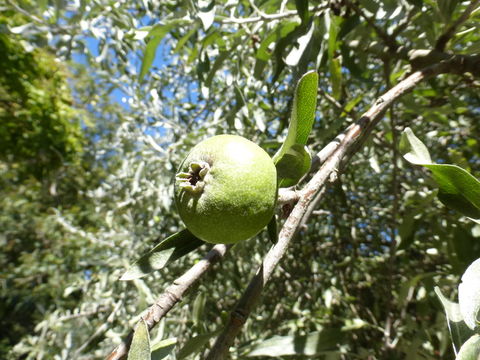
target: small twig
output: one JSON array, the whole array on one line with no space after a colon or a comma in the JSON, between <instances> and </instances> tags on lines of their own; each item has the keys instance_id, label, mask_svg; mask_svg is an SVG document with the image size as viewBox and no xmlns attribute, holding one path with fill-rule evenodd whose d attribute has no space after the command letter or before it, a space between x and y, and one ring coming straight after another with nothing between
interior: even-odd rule
<instances>
[{"instance_id":1,"label":"small twig","mask_svg":"<svg viewBox=\"0 0 480 360\"><path fill-rule=\"evenodd\" d=\"M326 100L337 108L338 111L343 112L344 112L351 117L354 118L356 117L354 113L351 111L347 111L343 105L341 104L333 97L324 90L321 88L319 88L319 92Z\"/></svg>"},{"instance_id":2,"label":"small twig","mask_svg":"<svg viewBox=\"0 0 480 360\"><path fill-rule=\"evenodd\" d=\"M310 204L319 192L329 180L332 173L336 172L344 159L348 159L369 136L377 122L381 119L382 115L392 104L396 100L413 89L417 84L425 79L441 73L465 71L480 64L480 57L464 58L452 57L451 61L438 64L414 73L388 91L374 103L371 107L354 125L350 126L339 146L323 164L320 169L300 192L300 198L290 214L280 232L278 241L269 251L232 312L229 320L207 356L207 360L221 360L226 358L230 347L233 343L261 295L272 274L274 269L286 252L289 244L298 231L300 224ZM465 65L460 67L459 62Z\"/></svg>"},{"instance_id":3,"label":"small twig","mask_svg":"<svg viewBox=\"0 0 480 360\"><path fill-rule=\"evenodd\" d=\"M279 190L277 203L278 205L282 205L288 203L294 203L299 200L300 194L297 190L289 188L280 188Z\"/></svg>"},{"instance_id":4,"label":"small twig","mask_svg":"<svg viewBox=\"0 0 480 360\"><path fill-rule=\"evenodd\" d=\"M287 10L287 11L274 14L267 14L258 9L255 5L254 9L261 15L253 17L245 18L237 18L233 17L225 18L221 18L217 21L223 24L242 24L259 22L263 21L264 22L278 20L294 16L298 16L298 12L295 10ZM328 7L328 5L323 5L312 8L308 11L315 13ZM253 1L250 2L253 3Z\"/></svg>"},{"instance_id":5,"label":"small twig","mask_svg":"<svg viewBox=\"0 0 480 360\"><path fill-rule=\"evenodd\" d=\"M414 6L411 9L408 13L407 16L403 17L398 23L394 30L392 32L390 37L395 38L407 27L414 16L414 15L418 13L418 8Z\"/></svg>"},{"instance_id":6,"label":"small twig","mask_svg":"<svg viewBox=\"0 0 480 360\"><path fill-rule=\"evenodd\" d=\"M399 45L395 39L395 38L391 36L385 31L381 28L375 23L374 17L370 17L366 15L362 9L353 1L346 1L347 5L353 9L359 16L363 17L372 28L388 47L391 52L396 53L399 47Z\"/></svg>"},{"instance_id":7,"label":"small twig","mask_svg":"<svg viewBox=\"0 0 480 360\"><path fill-rule=\"evenodd\" d=\"M458 19L445 30L445 31L438 39L435 46L435 50L443 52L446 46L449 41L454 35L457 29L466 21L467 21L471 14L480 3L480 0L473 0Z\"/></svg>"},{"instance_id":8,"label":"small twig","mask_svg":"<svg viewBox=\"0 0 480 360\"><path fill-rule=\"evenodd\" d=\"M162 318L178 303L186 292L196 283L205 272L211 268L213 264L223 257L228 249L227 245L220 244L214 246L201 261L197 263L181 276L174 281L173 284L166 288L164 292L142 317L150 330L159 323ZM133 329L124 341L107 356L106 360L117 360L124 359L128 353L129 348L133 337Z\"/></svg>"},{"instance_id":9,"label":"small twig","mask_svg":"<svg viewBox=\"0 0 480 360\"><path fill-rule=\"evenodd\" d=\"M392 164L393 168L392 173L392 190L393 196L391 216L391 221L389 255L387 266L388 285L388 292L392 292L392 287L394 283L395 264L396 254L396 245L397 247L396 236L399 196L398 195L399 188L398 183L398 164L397 164L399 155L398 150L398 137L396 127L396 121L393 103L389 110L390 124L392 135ZM393 301L388 301L386 309L386 316L384 336L385 346L388 349L392 349L394 345L392 341L392 329L393 317L394 317L392 309L394 305ZM390 60L386 60L384 63L384 75L387 88L391 88L390 76L391 76Z\"/></svg>"},{"instance_id":10,"label":"small twig","mask_svg":"<svg viewBox=\"0 0 480 360\"><path fill-rule=\"evenodd\" d=\"M69 32L78 28L78 25L65 26L55 25L50 24L45 20L34 15L30 13L11 0L7 0L7 4L13 7L14 10L18 12L27 17L35 23L47 27L51 28L50 32L55 34L58 33L64 33L69 34Z\"/></svg>"},{"instance_id":11,"label":"small twig","mask_svg":"<svg viewBox=\"0 0 480 360\"><path fill-rule=\"evenodd\" d=\"M100 309L84 312L75 313L70 315L65 315L58 318L58 321L68 321L74 319L76 319L82 317L87 317L98 314L99 313L104 312L108 309L104 308L98 308Z\"/></svg>"},{"instance_id":12,"label":"small twig","mask_svg":"<svg viewBox=\"0 0 480 360\"><path fill-rule=\"evenodd\" d=\"M115 315L119 309L120 309L123 304L123 301L119 301L115 304L114 308L111 313L108 317L106 321L100 326L97 329L87 340L87 341L80 346L75 352L73 358L77 358L95 339L108 330L111 324L115 318Z\"/></svg>"},{"instance_id":13,"label":"small twig","mask_svg":"<svg viewBox=\"0 0 480 360\"><path fill-rule=\"evenodd\" d=\"M35 22L36 22L43 25L47 25L47 24L43 19L39 18L36 16L31 14L27 11L22 8L14 2L10 0L7 0L7 3L11 6L18 12L29 18Z\"/></svg>"},{"instance_id":14,"label":"small twig","mask_svg":"<svg viewBox=\"0 0 480 360\"><path fill-rule=\"evenodd\" d=\"M275 14L269 14L267 18L261 17L263 16L258 16L246 18L238 18L232 17L221 19L219 21L220 23L225 24L240 24L253 23L263 21L267 21L278 20L289 17L298 15L297 11L292 10L281 13Z\"/></svg>"}]
</instances>

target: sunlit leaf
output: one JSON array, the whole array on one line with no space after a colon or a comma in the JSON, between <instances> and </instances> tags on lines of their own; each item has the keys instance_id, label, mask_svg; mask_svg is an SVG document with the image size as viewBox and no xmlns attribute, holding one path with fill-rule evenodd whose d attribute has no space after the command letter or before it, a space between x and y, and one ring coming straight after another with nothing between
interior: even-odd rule
<instances>
[{"instance_id":1,"label":"sunlit leaf","mask_svg":"<svg viewBox=\"0 0 480 360\"><path fill-rule=\"evenodd\" d=\"M301 36L297 40L297 46L294 46L290 52L285 59L285 63L290 66L296 66L299 62L311 39L313 34L314 28L314 23L312 22L307 33Z\"/></svg>"},{"instance_id":2,"label":"sunlit leaf","mask_svg":"<svg viewBox=\"0 0 480 360\"><path fill-rule=\"evenodd\" d=\"M128 354L128 360L150 360L151 358L150 342L149 333L147 326L144 320L142 318L141 321L137 324L132 340Z\"/></svg>"},{"instance_id":3,"label":"sunlit leaf","mask_svg":"<svg viewBox=\"0 0 480 360\"><path fill-rule=\"evenodd\" d=\"M198 3L199 9L198 16L200 19L202 23L204 30L207 31L213 23L216 9L215 3L214 1L208 2L210 1L199 0Z\"/></svg>"},{"instance_id":4,"label":"sunlit leaf","mask_svg":"<svg viewBox=\"0 0 480 360\"><path fill-rule=\"evenodd\" d=\"M400 145L400 149L405 159L410 162L417 165L421 165L433 163L428 150L426 146L416 137L411 129L407 127L402 134Z\"/></svg>"},{"instance_id":5,"label":"sunlit leaf","mask_svg":"<svg viewBox=\"0 0 480 360\"><path fill-rule=\"evenodd\" d=\"M480 335L476 334L470 337L462 346L460 350L455 359L456 360L478 360L480 357Z\"/></svg>"},{"instance_id":6,"label":"sunlit leaf","mask_svg":"<svg viewBox=\"0 0 480 360\"><path fill-rule=\"evenodd\" d=\"M200 325L204 315L204 310L206 302L206 294L203 292L199 292L195 299L193 303L192 314L192 318L194 325L198 326Z\"/></svg>"},{"instance_id":7,"label":"sunlit leaf","mask_svg":"<svg viewBox=\"0 0 480 360\"><path fill-rule=\"evenodd\" d=\"M475 330L478 326L480 322L480 259L476 259L466 270L461 279L461 283L459 286L459 300L460 310L464 320L470 329Z\"/></svg>"},{"instance_id":8,"label":"sunlit leaf","mask_svg":"<svg viewBox=\"0 0 480 360\"><path fill-rule=\"evenodd\" d=\"M439 187L438 197L441 202L448 207L458 211L464 215L474 219L480 219L480 182L465 170L455 165L445 164L437 164L431 163L431 159L428 150L425 146L413 133L409 128L406 128L402 135L400 149L405 159L414 164L423 166L431 170L434 179Z\"/></svg>"}]
</instances>

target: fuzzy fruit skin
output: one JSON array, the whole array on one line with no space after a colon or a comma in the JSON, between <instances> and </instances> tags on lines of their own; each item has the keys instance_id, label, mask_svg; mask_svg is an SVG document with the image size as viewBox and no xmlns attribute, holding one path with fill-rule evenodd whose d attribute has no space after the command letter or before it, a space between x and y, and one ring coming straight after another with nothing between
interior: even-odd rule
<instances>
[{"instance_id":1,"label":"fuzzy fruit skin","mask_svg":"<svg viewBox=\"0 0 480 360\"><path fill-rule=\"evenodd\" d=\"M189 230L196 236L204 241L211 243L233 243L250 238L258 233L266 226L273 216L277 197L277 176L276 169L271 158L264 150L254 143L240 136L232 135L219 135L207 139L195 146L187 156L180 166L175 184L175 200L180 216ZM178 175L188 173L192 163L206 163L208 170L198 191L191 191L183 187Z\"/></svg>"}]
</instances>

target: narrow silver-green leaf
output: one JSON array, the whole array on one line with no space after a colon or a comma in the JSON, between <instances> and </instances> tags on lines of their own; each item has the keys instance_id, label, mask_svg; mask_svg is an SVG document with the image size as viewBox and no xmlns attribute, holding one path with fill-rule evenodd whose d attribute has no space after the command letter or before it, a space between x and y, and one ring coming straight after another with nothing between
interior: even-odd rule
<instances>
[{"instance_id":1,"label":"narrow silver-green leaf","mask_svg":"<svg viewBox=\"0 0 480 360\"><path fill-rule=\"evenodd\" d=\"M161 41L163 37L164 36L154 36L156 37L149 38L149 39L146 46L143 58L140 72L139 77L139 81L141 82L150 68L154 60L156 53L157 48Z\"/></svg>"},{"instance_id":2,"label":"narrow silver-green leaf","mask_svg":"<svg viewBox=\"0 0 480 360\"><path fill-rule=\"evenodd\" d=\"M435 292L442 304L446 315L448 328L451 336L455 354L457 354L462 344L474 333L467 325L463 319L461 312L460 307L458 303L452 302L446 298L438 287L435 287Z\"/></svg>"},{"instance_id":3,"label":"narrow silver-green leaf","mask_svg":"<svg viewBox=\"0 0 480 360\"><path fill-rule=\"evenodd\" d=\"M196 237L187 229L186 229L172 235L158 244L154 248L131 265L129 269L123 274L120 280L131 280L143 277L152 272L159 269L191 252L200 246L204 244L204 242Z\"/></svg>"},{"instance_id":4,"label":"narrow silver-green leaf","mask_svg":"<svg viewBox=\"0 0 480 360\"><path fill-rule=\"evenodd\" d=\"M155 58L157 48L161 41L170 31L178 26L183 24L188 23L188 20L182 19L176 19L164 24L157 24L151 29L146 37L148 39L144 54L142 61L141 68L139 75L139 81L142 81L149 70Z\"/></svg>"},{"instance_id":5,"label":"narrow silver-green leaf","mask_svg":"<svg viewBox=\"0 0 480 360\"><path fill-rule=\"evenodd\" d=\"M341 98L342 92L342 85L341 58L334 58L330 60L330 68L329 66L330 71L332 90L332 95L335 99L339 100Z\"/></svg>"},{"instance_id":6,"label":"narrow silver-green leaf","mask_svg":"<svg viewBox=\"0 0 480 360\"><path fill-rule=\"evenodd\" d=\"M307 335L303 335L275 336L260 343L250 348L244 356L249 357L255 357L259 356L272 357L289 356L293 355L302 356L317 356L323 353L337 350L337 344L341 343L343 337L343 333L338 327L310 333Z\"/></svg>"},{"instance_id":7,"label":"narrow silver-green leaf","mask_svg":"<svg viewBox=\"0 0 480 360\"><path fill-rule=\"evenodd\" d=\"M170 339L166 339L162 340L151 346L151 360L161 360L165 358L172 352L175 347L177 343L177 339L175 338L168 338Z\"/></svg>"},{"instance_id":8,"label":"narrow silver-green leaf","mask_svg":"<svg viewBox=\"0 0 480 360\"><path fill-rule=\"evenodd\" d=\"M194 325L199 326L201 323L203 318L206 301L206 297L205 292L199 292L193 304L192 311L192 320L194 324Z\"/></svg>"},{"instance_id":9,"label":"narrow silver-green leaf","mask_svg":"<svg viewBox=\"0 0 480 360\"><path fill-rule=\"evenodd\" d=\"M210 87L213 79L216 73L221 67L223 63L231 54L229 51L223 51L219 53L214 62L205 81L205 86Z\"/></svg>"},{"instance_id":10,"label":"narrow silver-green leaf","mask_svg":"<svg viewBox=\"0 0 480 360\"><path fill-rule=\"evenodd\" d=\"M196 33L198 32L199 25L197 22L177 43L173 51L175 53L179 53L181 49L182 50L186 43L190 38L192 36Z\"/></svg>"},{"instance_id":11,"label":"narrow silver-green leaf","mask_svg":"<svg viewBox=\"0 0 480 360\"><path fill-rule=\"evenodd\" d=\"M130 348L128 354L128 360L150 360L151 358L150 342L149 333L147 326L144 320L143 319L137 324L132 340Z\"/></svg>"},{"instance_id":12,"label":"narrow silver-green leaf","mask_svg":"<svg viewBox=\"0 0 480 360\"><path fill-rule=\"evenodd\" d=\"M176 359L180 360L184 359L193 354L200 352L209 340L218 335L220 331L198 335L188 340L183 347L178 353Z\"/></svg>"},{"instance_id":13,"label":"narrow silver-green leaf","mask_svg":"<svg viewBox=\"0 0 480 360\"><path fill-rule=\"evenodd\" d=\"M404 158L411 163L418 165L431 164L432 162L429 152L427 148L423 143L423 142L416 137L411 129L407 127L404 130L401 136L400 145L400 150L402 153Z\"/></svg>"}]
</instances>

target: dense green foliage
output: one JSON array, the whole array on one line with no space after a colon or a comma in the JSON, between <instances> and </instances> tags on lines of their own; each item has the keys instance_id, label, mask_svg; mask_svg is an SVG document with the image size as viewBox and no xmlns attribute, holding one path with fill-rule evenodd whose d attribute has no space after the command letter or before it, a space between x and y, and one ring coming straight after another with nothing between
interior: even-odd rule
<instances>
[{"instance_id":1,"label":"dense green foliage","mask_svg":"<svg viewBox=\"0 0 480 360\"><path fill-rule=\"evenodd\" d=\"M130 263L182 226L173 204L173 177L180 162L191 148L206 137L222 133L242 134L274 155L285 138L295 85L300 75L313 68L320 74L316 118L307 144L315 154L372 105L374 100L417 68L433 64L451 54L478 55L480 47L480 12L476 10L460 24L444 47L437 44L445 30L459 19L471 2L452 1L335 1L317 3L302 1L216 1L214 7L205 2L145 1L40 1L36 4L13 0L0 10L9 15L20 14L25 22L4 24L0 37L0 101L0 245L0 318L8 336L2 337L0 357L34 359L102 359L129 330L143 310L173 281L209 249L205 246L143 279L118 281ZM427 171L403 160L399 151L400 133L408 126L426 144L433 162L456 164L480 178L479 80L471 74L444 74L422 83L396 102L329 188L325 201L316 205L265 291L265 295L246 325L231 353L233 359L255 356L282 358L290 350L300 358L357 359L425 359L454 358L442 305L434 293L434 285L453 298L462 273L480 254L480 225L443 205L437 198L437 186ZM204 347L193 343L212 340L271 245L266 232L256 238L237 244L168 315L151 334L152 345L163 339L176 338L175 354L204 354ZM291 341L308 343L321 338L321 346L303 351Z\"/></svg>"},{"instance_id":2,"label":"dense green foliage","mask_svg":"<svg viewBox=\"0 0 480 360\"><path fill-rule=\"evenodd\" d=\"M0 152L2 159L16 167L23 166L23 173L27 172L39 179L53 169L58 168L61 164L79 159L82 151L82 141L77 111L72 108L72 101L63 65L56 62L55 57L40 49L27 52L22 45L21 38L0 33L0 61L2 65L0 69L0 97L2 104L0 111Z\"/></svg>"}]
</instances>

